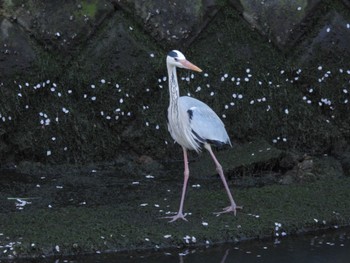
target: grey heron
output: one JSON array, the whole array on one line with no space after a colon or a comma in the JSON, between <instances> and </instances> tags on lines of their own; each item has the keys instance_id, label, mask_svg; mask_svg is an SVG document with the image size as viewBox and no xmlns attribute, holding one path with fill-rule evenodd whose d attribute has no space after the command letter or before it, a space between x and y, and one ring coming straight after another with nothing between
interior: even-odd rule
<instances>
[{"instance_id":1,"label":"grey heron","mask_svg":"<svg viewBox=\"0 0 350 263\"><path fill-rule=\"evenodd\" d=\"M176 215L164 217L171 218L170 223L180 219L187 221L183 213L183 209L189 173L187 150L194 150L200 153L202 146L209 152L216 166L216 170L220 176L230 201L230 205L217 214L232 212L236 215L236 209L241 209L241 206L237 206L233 198L224 175L222 167L212 150L211 145L221 146L225 144L232 145L223 123L214 111L206 104L194 98L187 96L180 96L179 91L176 68L183 68L199 72L203 71L187 60L183 54L177 50L173 50L168 53L166 60L168 75L170 101L167 114L168 122L168 129L173 139L182 146L184 162L184 181L179 209Z\"/></svg>"}]
</instances>

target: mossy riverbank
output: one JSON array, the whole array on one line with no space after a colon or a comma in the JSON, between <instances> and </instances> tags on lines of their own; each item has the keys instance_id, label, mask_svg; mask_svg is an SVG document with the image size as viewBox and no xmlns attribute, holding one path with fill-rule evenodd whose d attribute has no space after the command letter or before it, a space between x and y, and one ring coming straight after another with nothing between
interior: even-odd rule
<instances>
[{"instance_id":1,"label":"mossy riverbank","mask_svg":"<svg viewBox=\"0 0 350 263\"><path fill-rule=\"evenodd\" d=\"M64 175L7 175L8 183L2 177L1 199L2 207L0 215L0 233L1 258L68 255L169 248L235 242L251 239L289 235L326 228L335 228L350 225L350 177L324 178L312 182L287 185L276 184L260 187L236 188L230 183L237 203L244 206L243 210L239 211L236 217L230 214L217 216L212 213L226 206L228 201L219 179L214 176L201 179L197 177L191 178L185 206L188 222L181 221L170 223L161 218L169 211L177 211L182 181L182 172L173 170L165 176L140 175L134 174L119 176L117 171L103 172L93 170L85 173ZM23 180L15 185L13 180ZM10 198L22 198L20 202ZM24 206L23 201L31 202Z\"/></svg>"}]
</instances>

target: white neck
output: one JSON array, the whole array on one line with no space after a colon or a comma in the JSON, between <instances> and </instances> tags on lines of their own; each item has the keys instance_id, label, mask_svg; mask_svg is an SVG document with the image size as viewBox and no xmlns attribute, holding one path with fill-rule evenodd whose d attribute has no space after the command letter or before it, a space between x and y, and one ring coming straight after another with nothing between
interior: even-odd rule
<instances>
[{"instance_id":1,"label":"white neck","mask_svg":"<svg viewBox=\"0 0 350 263\"><path fill-rule=\"evenodd\" d=\"M167 66L168 72L169 91L170 99L170 105L175 106L177 106L177 102L179 97L179 89L177 77L176 67L168 64Z\"/></svg>"}]
</instances>

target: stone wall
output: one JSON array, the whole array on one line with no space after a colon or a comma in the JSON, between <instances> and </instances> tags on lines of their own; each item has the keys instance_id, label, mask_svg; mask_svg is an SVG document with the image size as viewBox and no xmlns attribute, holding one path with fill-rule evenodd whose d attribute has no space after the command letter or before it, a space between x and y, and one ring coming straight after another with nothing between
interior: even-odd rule
<instances>
[{"instance_id":1,"label":"stone wall","mask_svg":"<svg viewBox=\"0 0 350 263\"><path fill-rule=\"evenodd\" d=\"M349 130L350 32L350 1L295 0L291 1L257 0L198 0L192 1L98 0L72 1L6 0L1 2L0 13L0 158L4 164L26 160L54 163L69 162L88 162L112 160L121 155L151 155L154 159L179 153L167 132L164 113L168 102L165 57L168 51L174 48L184 51L188 58L204 70L204 75L180 72L182 94L190 94L206 102L223 118L232 140L238 142L262 138L279 147L303 153L337 153L346 151L349 140Z\"/></svg>"}]
</instances>

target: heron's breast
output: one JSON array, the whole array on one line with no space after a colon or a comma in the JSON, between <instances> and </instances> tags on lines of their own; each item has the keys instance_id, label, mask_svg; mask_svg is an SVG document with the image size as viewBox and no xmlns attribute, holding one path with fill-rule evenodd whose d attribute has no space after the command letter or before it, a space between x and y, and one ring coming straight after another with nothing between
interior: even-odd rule
<instances>
[{"instance_id":1,"label":"heron's breast","mask_svg":"<svg viewBox=\"0 0 350 263\"><path fill-rule=\"evenodd\" d=\"M179 110L176 115L175 113L168 110L168 129L173 139L179 144L191 150L197 150L199 146L198 145L193 136L193 134L191 130L190 121L188 117L187 113L183 114Z\"/></svg>"}]
</instances>

